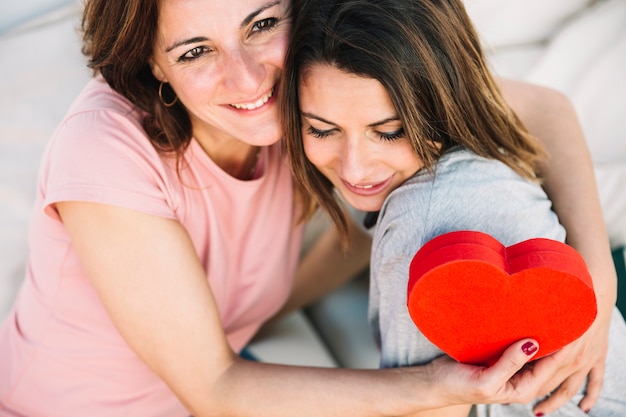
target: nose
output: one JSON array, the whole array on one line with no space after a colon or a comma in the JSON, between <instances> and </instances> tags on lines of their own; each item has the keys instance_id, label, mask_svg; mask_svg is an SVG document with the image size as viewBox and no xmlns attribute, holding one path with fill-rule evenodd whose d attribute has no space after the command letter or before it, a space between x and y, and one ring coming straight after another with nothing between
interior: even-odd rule
<instances>
[{"instance_id":1,"label":"nose","mask_svg":"<svg viewBox=\"0 0 626 417\"><path fill-rule=\"evenodd\" d=\"M227 87L233 90L248 94L256 93L261 86L265 76L265 70L263 65L258 59L255 54L240 46L224 52L224 58L222 71L224 75L224 82Z\"/></svg>"},{"instance_id":2,"label":"nose","mask_svg":"<svg viewBox=\"0 0 626 417\"><path fill-rule=\"evenodd\" d=\"M353 184L360 184L368 181L367 174L371 165L370 161L373 150L368 150L368 142L365 137L354 137L345 141L344 145L341 149L341 155L339 159L341 166L341 172L344 179Z\"/></svg>"}]
</instances>

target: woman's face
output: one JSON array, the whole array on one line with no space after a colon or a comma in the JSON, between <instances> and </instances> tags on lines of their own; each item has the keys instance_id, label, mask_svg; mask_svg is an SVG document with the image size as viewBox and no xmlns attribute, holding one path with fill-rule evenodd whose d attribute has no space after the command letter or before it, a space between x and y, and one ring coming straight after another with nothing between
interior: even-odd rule
<instances>
[{"instance_id":1,"label":"woman's face","mask_svg":"<svg viewBox=\"0 0 626 417\"><path fill-rule=\"evenodd\" d=\"M329 65L313 65L303 73L299 88L303 143L306 156L333 184L350 205L358 209L368 211L376 211L380 209L386 197L396 188L423 167L423 161L414 153L406 136L401 122L387 92L377 80L349 74Z\"/></svg>"},{"instance_id":2,"label":"woman's face","mask_svg":"<svg viewBox=\"0 0 626 417\"><path fill-rule=\"evenodd\" d=\"M169 83L190 114L194 136L201 141L222 142L237 139L255 145L268 145L280 140L283 131L279 121L276 88L282 72L291 22L289 14L290 0L160 0L160 13L152 60L153 73L157 79Z\"/></svg>"}]
</instances>

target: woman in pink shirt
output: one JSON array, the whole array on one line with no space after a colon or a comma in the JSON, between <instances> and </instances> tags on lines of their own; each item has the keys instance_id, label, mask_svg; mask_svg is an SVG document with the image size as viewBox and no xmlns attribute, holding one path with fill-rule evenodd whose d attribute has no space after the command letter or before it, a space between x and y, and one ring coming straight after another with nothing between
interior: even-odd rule
<instances>
[{"instance_id":1,"label":"woman in pink shirt","mask_svg":"<svg viewBox=\"0 0 626 417\"><path fill-rule=\"evenodd\" d=\"M538 348L534 340L520 340L491 368L467 366L442 358L426 366L391 370L351 370L277 366L245 360L237 354L268 318L309 302L351 274L333 274L336 262L344 258L333 241L312 252L324 259L302 263L320 268L298 267L303 214L280 140L282 133L276 101L293 11L290 0L87 0L83 23L85 52L96 75L77 98L51 140L42 162L30 235L31 254L26 278L12 311L0 330L0 416L176 416L247 415L251 416L398 415L455 404L524 401L561 386L543 406L547 412L564 403L587 375L601 375L608 325L603 317L572 351L570 358L543 361L532 370L517 372ZM603 251L606 240L589 159L574 113L562 96L543 89L504 82L503 90L523 119L554 153L546 174L546 187L575 244L600 282L600 303L614 303L614 284ZM368 259L367 242L356 241L354 268ZM591 384L586 401L593 402L600 384ZM582 199L588 207L567 204Z\"/></svg>"}]
</instances>

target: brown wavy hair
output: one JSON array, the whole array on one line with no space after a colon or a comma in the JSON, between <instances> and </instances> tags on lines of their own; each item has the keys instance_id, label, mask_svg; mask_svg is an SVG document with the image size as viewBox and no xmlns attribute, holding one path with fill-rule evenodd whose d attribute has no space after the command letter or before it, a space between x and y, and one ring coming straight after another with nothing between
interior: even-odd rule
<instances>
[{"instance_id":1,"label":"brown wavy hair","mask_svg":"<svg viewBox=\"0 0 626 417\"><path fill-rule=\"evenodd\" d=\"M88 66L97 74L101 74L110 86L147 114L143 121L143 126L155 148L163 152L175 152L179 157L191 140L192 131L190 118L184 106L178 101L171 107L164 106L160 101L158 92L160 83L153 75L149 63L157 31L159 13L158 0L87 0L85 3L81 27L83 35L83 53L88 59ZM164 85L163 94L168 98L173 97L174 93L168 85Z\"/></svg>"},{"instance_id":2,"label":"brown wavy hair","mask_svg":"<svg viewBox=\"0 0 626 417\"><path fill-rule=\"evenodd\" d=\"M455 0L299 0L294 8L296 13L281 91L281 112L285 126L286 144L296 181L300 188L306 214L311 214L318 205L327 211L347 242L347 221L331 182L307 160L303 148L298 90L300 79L312 64L328 64L348 73L378 80L386 89L400 118L413 150L424 162L424 169L431 169L440 156L454 146L460 145L484 157L500 160L523 176L538 181L537 163L544 159L545 153L536 139L530 136L520 121L504 100L487 66L479 39L461 1Z\"/></svg>"}]
</instances>

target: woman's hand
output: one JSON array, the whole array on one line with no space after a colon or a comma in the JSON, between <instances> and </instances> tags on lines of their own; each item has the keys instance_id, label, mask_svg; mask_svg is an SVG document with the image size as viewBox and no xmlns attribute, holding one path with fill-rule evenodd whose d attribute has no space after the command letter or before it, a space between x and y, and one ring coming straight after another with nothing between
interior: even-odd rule
<instances>
[{"instance_id":1,"label":"woman's hand","mask_svg":"<svg viewBox=\"0 0 626 417\"><path fill-rule=\"evenodd\" d=\"M548 367L553 369L553 375L541 389L538 395L543 396L550 394L550 396L536 405L534 411L536 415L547 414L554 411L564 404L575 395L588 378L586 392L579 406L584 412L588 412L596 402L599 397L603 381L608 344L608 336L610 321L610 316L603 315L599 316L583 336L554 354L547 358L540 359L537 363L550 360Z\"/></svg>"},{"instance_id":2,"label":"woman's hand","mask_svg":"<svg viewBox=\"0 0 626 417\"><path fill-rule=\"evenodd\" d=\"M550 363L546 366L553 374L539 392L540 396L551 395L534 406L535 415L547 414L556 410L572 398L587 381L586 391L578 406L587 413L595 404L599 398L603 383L608 346L609 329L616 299L616 286L617 278L608 246L608 237L602 233L603 229L601 224L597 224L595 233L600 235L592 245L591 232L588 239L576 239L577 234L570 234L568 239L570 244L580 252L584 259L594 280L594 288L596 292L598 311L596 318L590 327L581 337L548 358L540 359L538 363L544 361Z\"/></svg>"},{"instance_id":3,"label":"woman's hand","mask_svg":"<svg viewBox=\"0 0 626 417\"><path fill-rule=\"evenodd\" d=\"M608 341L610 323L616 300L616 285L617 279L608 244L608 240L601 219L593 221L590 216L588 223L595 223L594 230L585 232L587 238L581 237L580 226L572 226L567 230L578 230L578 233L569 233L568 242L581 253L594 280L594 287L597 299L598 311L596 319L587 331L578 339L549 357L537 362L548 361L553 374L539 392L539 396L551 395L534 406L535 415L547 414L556 410L572 398L587 381L586 392L578 405L585 412L589 411L598 400L603 383L609 340Z\"/></svg>"},{"instance_id":4,"label":"woman's hand","mask_svg":"<svg viewBox=\"0 0 626 417\"><path fill-rule=\"evenodd\" d=\"M438 358L426 366L431 368L433 384L438 384L438 393L443 397L438 399L438 403L454 405L459 404L516 403L527 403L536 397L538 393L551 377L552 373L547 364L540 366L524 367L526 363L532 359L538 349L538 343L530 338L517 342L510 346L496 363L490 367L485 367L461 364L446 356Z\"/></svg>"}]
</instances>

